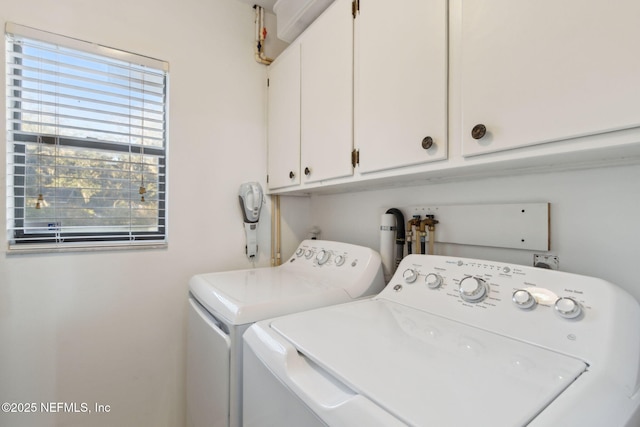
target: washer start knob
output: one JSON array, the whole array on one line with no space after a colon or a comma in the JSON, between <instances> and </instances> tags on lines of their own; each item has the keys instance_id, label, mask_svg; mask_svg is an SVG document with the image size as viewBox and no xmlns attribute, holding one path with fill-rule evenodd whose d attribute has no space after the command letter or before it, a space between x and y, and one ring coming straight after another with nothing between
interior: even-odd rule
<instances>
[{"instance_id":1,"label":"washer start knob","mask_svg":"<svg viewBox=\"0 0 640 427\"><path fill-rule=\"evenodd\" d=\"M464 301L472 303L476 303L481 301L487 296L488 290L488 286L485 281L481 279L476 277L468 276L461 280L460 285L459 292L461 297Z\"/></svg>"},{"instance_id":2,"label":"washer start knob","mask_svg":"<svg viewBox=\"0 0 640 427\"><path fill-rule=\"evenodd\" d=\"M573 319L578 317L582 313L582 309L580 305L574 298L568 297L563 297L558 299L555 303L554 307L556 311L561 317L569 319Z\"/></svg>"}]
</instances>

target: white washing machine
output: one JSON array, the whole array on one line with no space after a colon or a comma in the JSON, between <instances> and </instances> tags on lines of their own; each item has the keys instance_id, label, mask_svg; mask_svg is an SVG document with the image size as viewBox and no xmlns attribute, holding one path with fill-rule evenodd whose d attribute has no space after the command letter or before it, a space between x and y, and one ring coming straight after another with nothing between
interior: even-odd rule
<instances>
[{"instance_id":1,"label":"white washing machine","mask_svg":"<svg viewBox=\"0 0 640 427\"><path fill-rule=\"evenodd\" d=\"M450 427L468 426L593 427L640 427L640 306L628 293L602 280L560 272L489 261L412 254L404 259L388 286L374 298L258 322L244 335L244 426L427 426Z\"/></svg>"},{"instance_id":2,"label":"white washing machine","mask_svg":"<svg viewBox=\"0 0 640 427\"><path fill-rule=\"evenodd\" d=\"M304 310L341 303L376 294L384 288L380 257L376 252L368 248L337 242L314 240L305 240L299 246L292 257L281 266L197 275L190 280L187 356L187 422L189 427L242 426L242 333L256 321Z\"/></svg>"}]
</instances>

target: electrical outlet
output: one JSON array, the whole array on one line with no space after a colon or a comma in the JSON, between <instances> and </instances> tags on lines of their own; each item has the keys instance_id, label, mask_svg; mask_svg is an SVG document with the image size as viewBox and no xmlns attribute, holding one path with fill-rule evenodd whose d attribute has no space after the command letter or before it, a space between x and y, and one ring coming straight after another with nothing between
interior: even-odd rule
<instances>
[{"instance_id":1,"label":"electrical outlet","mask_svg":"<svg viewBox=\"0 0 640 427\"><path fill-rule=\"evenodd\" d=\"M534 267L547 268L547 269L558 270L559 268L559 257L554 255L534 254L534 258L533 263Z\"/></svg>"}]
</instances>

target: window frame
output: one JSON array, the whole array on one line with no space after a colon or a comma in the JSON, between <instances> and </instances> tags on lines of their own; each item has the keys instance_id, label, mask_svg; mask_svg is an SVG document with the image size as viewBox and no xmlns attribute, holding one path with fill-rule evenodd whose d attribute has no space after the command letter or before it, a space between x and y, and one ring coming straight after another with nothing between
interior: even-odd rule
<instances>
[{"instance_id":1,"label":"window frame","mask_svg":"<svg viewBox=\"0 0 640 427\"><path fill-rule=\"evenodd\" d=\"M5 200L13 199L12 212L7 220L7 228L9 251L20 252L33 252L87 249L147 247L151 248L166 247L168 243L167 226L167 202L168 120L168 63L123 51L73 39L7 22L5 34L6 44L12 46L15 52L19 53L20 45L9 41L7 36L16 35L29 39L42 41L69 49L73 49L112 59L121 60L123 56L132 64L149 67L148 61L154 64L162 64L162 68L153 67L154 70L163 71L162 134L162 147L156 147L88 138L77 138L27 131L21 128L21 114L22 90L7 88L6 108L17 107L13 112L13 126L7 128L7 150L12 145L7 156L7 185L8 193ZM137 231L130 229L125 233L114 231L88 232L61 232L50 225L51 232L26 233L24 228L28 220L26 203L27 197L27 144L40 144L44 146L57 146L63 148L77 148L90 150L96 153L119 153L156 158L158 171L156 184L158 193L156 223L157 231ZM22 71L7 66L5 77L8 84L11 80L15 86L19 86L20 79L13 79ZM109 228L109 225L102 223L95 226ZM133 62L130 58L139 59L143 64ZM134 196L130 192L128 203L132 202ZM133 181L129 170L129 188ZM133 227L130 217L129 228ZM11 163L9 155L14 155ZM13 177L8 177L13 169ZM8 122L11 115L7 114Z\"/></svg>"}]
</instances>

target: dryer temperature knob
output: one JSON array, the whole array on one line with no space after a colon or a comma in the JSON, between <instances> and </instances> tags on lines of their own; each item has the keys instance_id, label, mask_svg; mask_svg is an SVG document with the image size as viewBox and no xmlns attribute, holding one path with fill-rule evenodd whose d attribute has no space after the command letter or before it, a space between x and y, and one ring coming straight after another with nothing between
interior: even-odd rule
<instances>
[{"instance_id":1,"label":"dryer temperature knob","mask_svg":"<svg viewBox=\"0 0 640 427\"><path fill-rule=\"evenodd\" d=\"M488 292L488 286L485 281L479 278L468 276L461 280L460 285L459 291L461 298L465 301L472 303L476 303L481 301L487 296Z\"/></svg>"}]
</instances>

